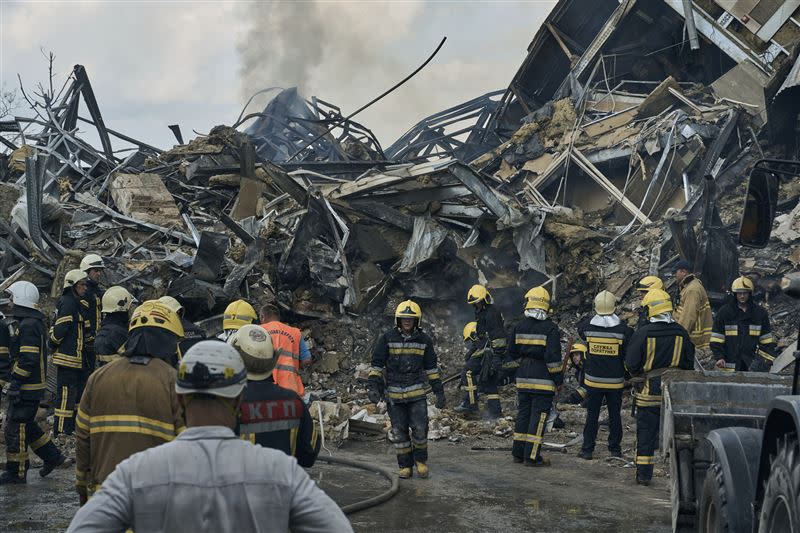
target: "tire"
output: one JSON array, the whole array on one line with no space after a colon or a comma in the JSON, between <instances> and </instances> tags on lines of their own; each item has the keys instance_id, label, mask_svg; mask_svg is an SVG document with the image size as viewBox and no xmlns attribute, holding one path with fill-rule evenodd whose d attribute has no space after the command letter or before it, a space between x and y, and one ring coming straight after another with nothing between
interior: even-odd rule
<instances>
[{"instance_id":1,"label":"tire","mask_svg":"<svg viewBox=\"0 0 800 533\"><path fill-rule=\"evenodd\" d=\"M703 485L700 503L699 531L703 533L727 533L730 529L730 520L728 510L728 497L725 488L723 469L716 461L710 465L707 471Z\"/></svg>"},{"instance_id":2,"label":"tire","mask_svg":"<svg viewBox=\"0 0 800 533\"><path fill-rule=\"evenodd\" d=\"M761 507L758 533L782 532L789 533L800 533L800 513L798 508L800 492L800 454L798 450L797 442L793 439L785 439L779 445L778 451L772 460L770 466L770 473L765 485L763 503Z\"/></svg>"}]
</instances>

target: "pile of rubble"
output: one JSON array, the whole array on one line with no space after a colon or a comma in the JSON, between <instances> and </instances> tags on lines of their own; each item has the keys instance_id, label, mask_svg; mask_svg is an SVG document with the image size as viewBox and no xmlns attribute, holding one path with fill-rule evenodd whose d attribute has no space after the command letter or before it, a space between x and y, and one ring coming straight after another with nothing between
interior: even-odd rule
<instances>
[{"instance_id":1,"label":"pile of rubble","mask_svg":"<svg viewBox=\"0 0 800 533\"><path fill-rule=\"evenodd\" d=\"M527 57L507 89L483 95L421 121L385 150L367 127L343 117L338 107L315 98L306 101L295 89L279 90L265 108L185 143L179 125L170 126L179 144L165 151L106 127L86 70L79 64L61 91L29 98L34 116L0 120L0 234L2 287L21 276L49 289L49 306L60 293L63 276L87 250L103 255L109 265L104 283L126 285L140 300L168 294L184 301L191 317L212 332L219 327L218 315L229 301L243 296L256 305L275 300L310 340L315 361L306 377L333 434L343 435L354 416L367 431L384 416L365 403L364 377L373 341L400 299L411 297L423 304L425 325L436 341L445 376L455 376L462 362L461 326L472 318L463 296L475 281L487 285L508 318L518 317L523 294L532 286L545 285L553 295L554 313L568 340L593 293L605 287L621 298L624 318L635 316L632 285L644 274L667 274L678 256L691 260L716 302L740 271L758 277L784 347L792 339L796 306L777 292L774 281L799 264L798 179L782 188L777 237L765 251L740 251L734 241L749 169L763 156L797 158L798 145L800 12L760 1L748 12L713 1L560 0L534 37ZM487 430L459 422L447 412L435 414L433 433L445 437L466 431L509 433L503 422ZM91 126L90 134L79 133L78 123Z\"/></svg>"}]
</instances>

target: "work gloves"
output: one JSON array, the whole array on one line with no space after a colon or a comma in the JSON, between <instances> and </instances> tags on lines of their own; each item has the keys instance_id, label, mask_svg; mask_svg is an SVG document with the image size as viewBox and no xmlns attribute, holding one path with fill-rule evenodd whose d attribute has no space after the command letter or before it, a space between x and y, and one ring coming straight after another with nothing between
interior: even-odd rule
<instances>
[{"instance_id":1,"label":"work gloves","mask_svg":"<svg viewBox=\"0 0 800 533\"><path fill-rule=\"evenodd\" d=\"M12 380L8 386L6 392L10 404L15 404L19 402L20 396L20 384L17 382Z\"/></svg>"},{"instance_id":2,"label":"work gloves","mask_svg":"<svg viewBox=\"0 0 800 533\"><path fill-rule=\"evenodd\" d=\"M446 401L445 394L443 390L439 391L438 390L435 394L436 398L435 403L435 407L439 409L443 409L446 405Z\"/></svg>"},{"instance_id":3,"label":"work gloves","mask_svg":"<svg viewBox=\"0 0 800 533\"><path fill-rule=\"evenodd\" d=\"M376 404L381 400L381 396L378 390L374 389L375 388L370 388L368 392L368 397L370 402Z\"/></svg>"}]
</instances>

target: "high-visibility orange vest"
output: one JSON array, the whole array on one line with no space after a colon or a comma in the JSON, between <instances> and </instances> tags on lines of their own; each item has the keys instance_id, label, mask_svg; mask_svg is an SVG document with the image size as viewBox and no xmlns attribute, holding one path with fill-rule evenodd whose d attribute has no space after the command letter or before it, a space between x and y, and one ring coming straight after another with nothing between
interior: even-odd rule
<instances>
[{"instance_id":1,"label":"high-visibility orange vest","mask_svg":"<svg viewBox=\"0 0 800 533\"><path fill-rule=\"evenodd\" d=\"M304 392L304 386L299 375L300 359L300 347L301 331L297 328L291 327L278 321L272 321L261 325L271 337L275 352L278 357L276 366L273 372L273 379L278 386L295 391L298 395L303 396Z\"/></svg>"}]
</instances>

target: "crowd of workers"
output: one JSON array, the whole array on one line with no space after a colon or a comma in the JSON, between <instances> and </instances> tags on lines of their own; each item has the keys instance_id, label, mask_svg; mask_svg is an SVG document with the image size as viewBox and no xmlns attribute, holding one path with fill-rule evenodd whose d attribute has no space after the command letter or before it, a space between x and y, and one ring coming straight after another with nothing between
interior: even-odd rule
<instances>
[{"instance_id":1,"label":"crowd of workers","mask_svg":"<svg viewBox=\"0 0 800 533\"><path fill-rule=\"evenodd\" d=\"M147 530L186 529L184 512L191 508L198 529L230 530L230 519L249 531L261 515L300 532L323 530L320 524L337 524L336 531L349 531L346 519L300 467L312 467L319 451L319 437L304 400L300 368L311 360L300 330L282 322L277 306L268 303L257 312L245 299L229 303L223 316L223 331L214 340L187 318L183 305L170 295L138 304L132 294L119 285L102 290L99 283L105 265L101 257L92 253L64 276L64 288L48 332L39 304L39 290L30 282L18 281L7 287L4 326L0 330L0 375L8 405L5 420L7 460L0 484L25 484L32 451L42 459L41 477L70 461L60 449L74 433L76 486L82 508L71 525L73 531L103 531L133 526ZM580 458L592 459L603 404L609 415L608 450L612 456L622 457L622 400L627 381L633 383L636 418L636 482L648 485L652 475L660 418L662 374L669 368L698 369L698 353L711 353L721 371L766 371L775 357L776 344L766 311L753 301L754 283L744 276L733 281L731 298L713 318L707 294L684 260L674 270L681 296L676 307L660 278L650 275L639 282L641 314L634 330L616 315L617 297L605 290L594 298L594 315L578 323L576 339L562 358L562 331L551 318L550 294L543 286L527 292L522 317L508 329L487 288L477 284L469 290L466 302L474 307L475 319L464 327L465 359L461 382L463 401L454 409L468 417L477 413L480 395L485 398L489 417L502 416L499 387L512 381L517 387L517 409L512 451L513 462L535 467L550 465L542 455L543 434L556 422L553 402L571 368L579 384L564 401L583 404L587 412ZM396 450L400 478L428 477L428 391L433 391L436 408L446 407L444 388L432 339L422 329L422 309L408 299L397 306L394 325L376 339L371 359L368 397L373 404L385 400L391 424L389 439ZM52 437L38 425L36 415L47 388L46 367L49 353L56 370ZM197 498L236 505L246 500L251 512L232 518L197 511ZM218 461L203 468L196 461Z\"/></svg>"}]
</instances>

